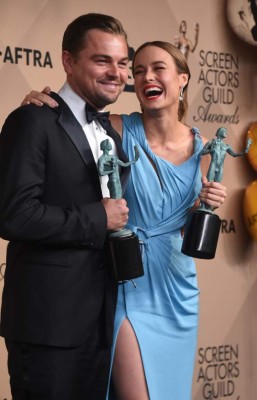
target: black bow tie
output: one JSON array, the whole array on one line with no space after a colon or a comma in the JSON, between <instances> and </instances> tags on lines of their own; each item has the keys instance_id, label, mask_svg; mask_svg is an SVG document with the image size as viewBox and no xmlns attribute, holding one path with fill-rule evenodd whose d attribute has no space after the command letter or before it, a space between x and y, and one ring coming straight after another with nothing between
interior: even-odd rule
<instances>
[{"instance_id":1,"label":"black bow tie","mask_svg":"<svg viewBox=\"0 0 257 400\"><path fill-rule=\"evenodd\" d=\"M109 126L110 123L108 118L110 113L108 112L99 112L95 109L88 103L86 103L86 117L87 121L89 124L93 121L97 120L105 130L107 130Z\"/></svg>"}]
</instances>

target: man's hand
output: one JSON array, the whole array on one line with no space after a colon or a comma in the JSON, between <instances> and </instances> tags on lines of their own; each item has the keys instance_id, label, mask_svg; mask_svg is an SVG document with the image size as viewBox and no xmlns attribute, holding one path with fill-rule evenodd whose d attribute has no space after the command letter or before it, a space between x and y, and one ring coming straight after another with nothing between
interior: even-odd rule
<instances>
[{"instance_id":1,"label":"man's hand","mask_svg":"<svg viewBox=\"0 0 257 400\"><path fill-rule=\"evenodd\" d=\"M128 218L128 214L129 210L127 206L126 201L123 199L117 199L103 198L102 203L105 208L107 216L107 229L110 230L119 230L123 228L127 224Z\"/></svg>"},{"instance_id":2,"label":"man's hand","mask_svg":"<svg viewBox=\"0 0 257 400\"><path fill-rule=\"evenodd\" d=\"M22 105L26 105L31 103L36 105L39 106L43 106L41 105L46 104L49 106L53 108L58 107L58 103L53 99L49 96L51 89L50 87L45 87L42 92L39 92L34 90L27 94L21 104Z\"/></svg>"}]
</instances>

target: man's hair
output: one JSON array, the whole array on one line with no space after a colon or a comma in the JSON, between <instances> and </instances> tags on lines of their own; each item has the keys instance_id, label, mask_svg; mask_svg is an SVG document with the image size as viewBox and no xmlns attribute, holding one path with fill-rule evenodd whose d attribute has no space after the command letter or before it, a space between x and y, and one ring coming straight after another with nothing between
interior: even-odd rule
<instances>
[{"instance_id":1,"label":"man's hair","mask_svg":"<svg viewBox=\"0 0 257 400\"><path fill-rule=\"evenodd\" d=\"M91 13L82 15L77 18L70 23L67 27L64 33L62 44L62 49L70 52L75 57L85 46L86 36L88 32L93 29L98 29L104 32L123 36L127 43L127 35L120 21L115 18L111 16L106 15L97 13Z\"/></svg>"}]
</instances>

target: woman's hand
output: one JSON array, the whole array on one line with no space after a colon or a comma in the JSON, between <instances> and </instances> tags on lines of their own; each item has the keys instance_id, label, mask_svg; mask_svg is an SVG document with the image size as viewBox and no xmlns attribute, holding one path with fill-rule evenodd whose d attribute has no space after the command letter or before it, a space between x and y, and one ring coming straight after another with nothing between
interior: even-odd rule
<instances>
[{"instance_id":1,"label":"woman's hand","mask_svg":"<svg viewBox=\"0 0 257 400\"><path fill-rule=\"evenodd\" d=\"M224 186L219 182L208 182L206 176L202 177L202 184L203 184L199 197L201 202L203 202L209 206L213 209L220 207L224 202L226 197L226 187Z\"/></svg>"},{"instance_id":2,"label":"woman's hand","mask_svg":"<svg viewBox=\"0 0 257 400\"><path fill-rule=\"evenodd\" d=\"M49 95L51 91L51 88L49 87L45 87L42 92L34 91L34 90L27 94L21 104L22 105L30 104L30 103L34 104L38 106L43 106L41 105L46 104L49 106L53 108L58 107L58 103L52 98Z\"/></svg>"}]
</instances>

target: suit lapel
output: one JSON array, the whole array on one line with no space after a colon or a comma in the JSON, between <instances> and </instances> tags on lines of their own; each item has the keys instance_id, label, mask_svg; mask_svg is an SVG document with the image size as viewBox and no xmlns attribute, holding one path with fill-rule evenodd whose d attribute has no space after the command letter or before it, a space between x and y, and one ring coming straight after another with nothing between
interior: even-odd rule
<instances>
[{"instance_id":1,"label":"suit lapel","mask_svg":"<svg viewBox=\"0 0 257 400\"><path fill-rule=\"evenodd\" d=\"M64 130L71 140L79 153L88 170L92 179L95 183L101 197L101 190L98 172L96 164L88 141L84 132L81 126L67 105L60 96L52 92L51 95L58 103L59 107L53 110L59 114L58 122Z\"/></svg>"}]
</instances>

